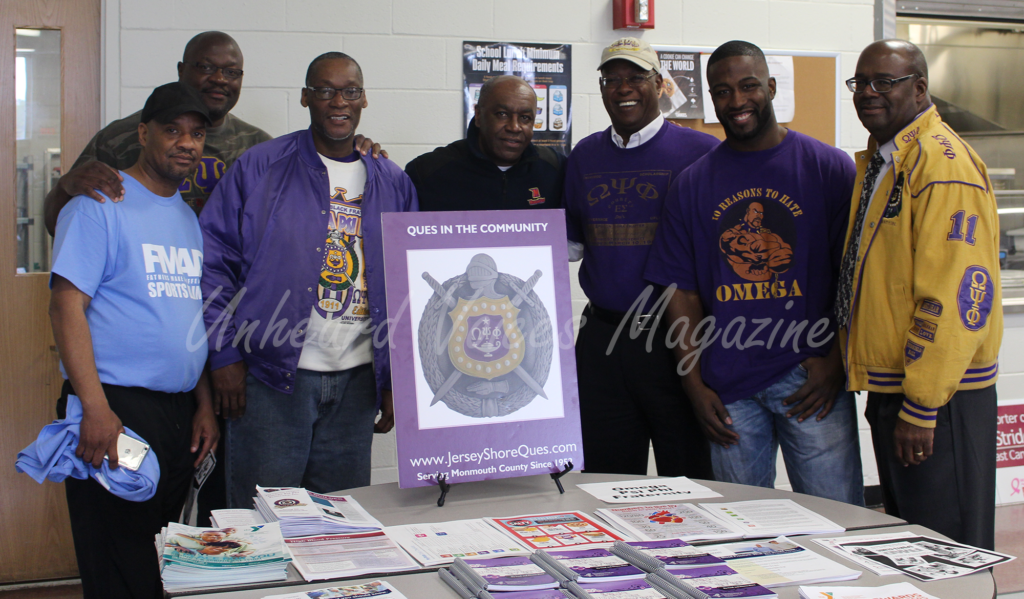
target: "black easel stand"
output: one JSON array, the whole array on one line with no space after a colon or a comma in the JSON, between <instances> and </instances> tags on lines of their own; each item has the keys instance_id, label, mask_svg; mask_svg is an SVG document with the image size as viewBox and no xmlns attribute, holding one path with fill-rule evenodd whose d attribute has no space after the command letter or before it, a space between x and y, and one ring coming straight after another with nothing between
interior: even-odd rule
<instances>
[{"instance_id":1,"label":"black easel stand","mask_svg":"<svg viewBox=\"0 0 1024 599\"><path fill-rule=\"evenodd\" d=\"M441 490L440 496L437 502L438 507L443 507L445 503L446 496L451 489L451 485L446 482L446 475L438 473L436 479Z\"/></svg>"},{"instance_id":2,"label":"black easel stand","mask_svg":"<svg viewBox=\"0 0 1024 599\"><path fill-rule=\"evenodd\" d=\"M560 480L560 478L568 473L573 470L573 465L571 461L568 461L565 467L561 472L549 474L555 482L558 488L560 494L564 494L564 488Z\"/></svg>"}]
</instances>

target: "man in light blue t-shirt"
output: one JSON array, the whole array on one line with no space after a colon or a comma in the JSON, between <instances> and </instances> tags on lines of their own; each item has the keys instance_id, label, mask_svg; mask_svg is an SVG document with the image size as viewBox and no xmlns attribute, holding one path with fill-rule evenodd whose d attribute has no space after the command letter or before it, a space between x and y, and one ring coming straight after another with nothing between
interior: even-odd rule
<instances>
[{"instance_id":1,"label":"man in light blue t-shirt","mask_svg":"<svg viewBox=\"0 0 1024 599\"><path fill-rule=\"evenodd\" d=\"M178 520L195 467L218 444L219 434L204 369L207 353L200 286L203 258L202 237L195 214L181 199L177 186L196 168L202 154L209 112L194 91L178 82L156 88L144 106L138 133L143 148L137 164L122 172L127 202L98 202L82 195L71 200L59 214L55 238L50 315L65 379L57 414L63 418L69 394L79 396L83 411L77 455L98 468L107 453L111 468L117 467L117 440L125 425L146 440L159 463L160 479L154 498L137 504L112 495L93 479L65 481L75 547L85 597L160 596L161 584L153 538L167 522Z\"/></svg>"}]
</instances>

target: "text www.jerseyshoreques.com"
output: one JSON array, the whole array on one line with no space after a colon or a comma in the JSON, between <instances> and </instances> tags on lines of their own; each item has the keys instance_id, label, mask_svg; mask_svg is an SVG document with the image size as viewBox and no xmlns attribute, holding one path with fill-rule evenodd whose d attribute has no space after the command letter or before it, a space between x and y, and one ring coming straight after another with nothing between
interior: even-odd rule
<instances>
[{"instance_id":1,"label":"text www.jerseyshoreques.com","mask_svg":"<svg viewBox=\"0 0 1024 599\"><path fill-rule=\"evenodd\" d=\"M435 470L417 473L417 480L433 479L439 474L450 477L479 475L500 472L527 472L540 469L549 470L555 467L560 469L572 458L572 454L579 450L576 443L534 447L523 445L510 449L485 448L480 451L465 453L451 453L426 457L411 458L410 462L413 467L440 468L452 469L446 472ZM517 463L509 464L488 465L482 468L471 468L471 466L480 466L487 462L514 459ZM537 458L530 463L520 462L521 458ZM459 468L460 463L470 468Z\"/></svg>"}]
</instances>

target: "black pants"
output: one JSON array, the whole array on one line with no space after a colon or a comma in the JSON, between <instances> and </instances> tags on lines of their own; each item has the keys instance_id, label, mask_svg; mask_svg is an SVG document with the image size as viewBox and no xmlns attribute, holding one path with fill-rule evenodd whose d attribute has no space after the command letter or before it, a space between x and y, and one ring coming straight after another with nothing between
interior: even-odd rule
<instances>
[{"instance_id":1,"label":"black pants","mask_svg":"<svg viewBox=\"0 0 1024 599\"><path fill-rule=\"evenodd\" d=\"M909 522L930 528L958 542L994 550L995 482L997 422L997 400L995 385L983 389L959 391L938 411L933 446L934 454L918 466L903 466L895 456L893 435L904 397L900 394L869 393L865 415L871 427L874 451L879 473L886 512Z\"/></svg>"},{"instance_id":2,"label":"black pants","mask_svg":"<svg viewBox=\"0 0 1024 599\"><path fill-rule=\"evenodd\" d=\"M86 480L66 479L65 486L76 555L85 598L153 598L163 596L154 538L162 527L178 520L193 474L194 454L189 453L195 401L192 393L167 394L140 388L119 387L105 384L104 389L110 407L126 427L134 431L148 443L159 460L160 477L155 496L146 502L131 502L113 495L91 478ZM58 417L64 418L68 394L75 394L69 382L65 381L57 408Z\"/></svg>"},{"instance_id":3,"label":"black pants","mask_svg":"<svg viewBox=\"0 0 1024 599\"><path fill-rule=\"evenodd\" d=\"M709 447L681 385L673 354L665 345L666 327L655 330L651 352L646 349L648 330L635 339L630 339L628 326L624 326L609 355L605 355L618 325L595 317L589 305L583 313L587 320L580 330L575 349L579 384L582 431L586 472L642 475L647 474L649 447L653 443L658 475L713 479Z\"/></svg>"}]
</instances>

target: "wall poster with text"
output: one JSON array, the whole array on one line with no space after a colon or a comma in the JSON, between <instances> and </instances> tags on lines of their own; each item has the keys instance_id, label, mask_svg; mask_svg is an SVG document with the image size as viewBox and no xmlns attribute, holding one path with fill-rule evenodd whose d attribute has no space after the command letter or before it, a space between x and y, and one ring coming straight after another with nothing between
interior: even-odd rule
<instances>
[{"instance_id":1,"label":"wall poster with text","mask_svg":"<svg viewBox=\"0 0 1024 599\"><path fill-rule=\"evenodd\" d=\"M464 133L473 117L480 90L485 82L500 75L514 75L525 79L534 89L537 95L537 112L532 140L535 145L551 147L568 156L571 146L572 102L571 67L571 44L562 44L463 41Z\"/></svg>"},{"instance_id":2,"label":"wall poster with text","mask_svg":"<svg viewBox=\"0 0 1024 599\"><path fill-rule=\"evenodd\" d=\"M1024 399L1000 399L998 405L996 473L997 487L997 505L1024 503Z\"/></svg>"},{"instance_id":3,"label":"wall poster with text","mask_svg":"<svg viewBox=\"0 0 1024 599\"><path fill-rule=\"evenodd\" d=\"M560 472L570 460L577 471L583 464L564 215L562 210L385 213L382 217L383 237L389 240L384 250L399 479L401 488L433 485L440 474L453 483Z\"/></svg>"},{"instance_id":4,"label":"wall poster with text","mask_svg":"<svg viewBox=\"0 0 1024 599\"><path fill-rule=\"evenodd\" d=\"M654 46L661 64L660 73L663 79L662 87L659 91L659 106L663 116L668 119L705 119L704 106L703 81L700 52L665 46Z\"/></svg>"}]
</instances>

